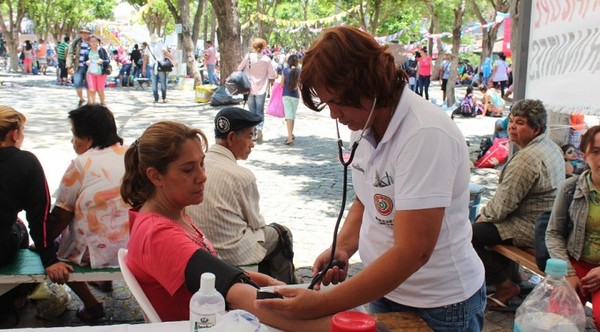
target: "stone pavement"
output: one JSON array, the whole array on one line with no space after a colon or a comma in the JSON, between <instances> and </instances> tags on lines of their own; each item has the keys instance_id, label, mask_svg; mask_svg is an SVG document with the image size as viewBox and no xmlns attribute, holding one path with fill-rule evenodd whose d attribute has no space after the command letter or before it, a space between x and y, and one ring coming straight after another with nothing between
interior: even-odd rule
<instances>
[{"instance_id":1,"label":"stone pavement","mask_svg":"<svg viewBox=\"0 0 600 332\"><path fill-rule=\"evenodd\" d=\"M265 118L264 143L255 147L248 160L239 162L255 173L262 196L261 211L267 222L277 222L287 226L293 231L296 256L295 262L299 272L307 281L310 274L309 267L317 255L330 245L332 234L341 201L342 167L338 161L334 121L329 118L328 112L315 113L309 110L301 104L297 115L294 146L283 145L287 134L284 121L270 116ZM8 75L0 72L0 104L9 105L22 112L28 117L25 140L22 148L36 154L44 167L51 192L55 191L64 172L75 154L70 144L71 134L66 112L76 108L77 98L72 87L57 86L53 82L53 75L39 76ZM176 120L202 129L213 143L213 118L220 108L194 103L194 92L169 89L166 104L153 105L151 91L138 91L132 88L107 88L106 93L107 105L115 115L120 134L127 145L137 138L150 123L162 120ZM124 283L117 282L112 294L95 293L105 302L109 318L103 324L134 323L143 322L139 308ZM22 313L21 327L81 325L73 313L82 303L74 296L68 311L55 321L42 321L34 318L34 306L30 304ZM475 151L482 136L491 134L495 118L462 119L457 117L456 122ZM495 312L487 312L485 331L512 331L513 315ZM471 180L485 186L484 203L493 193L498 170L473 170ZM441 92L436 81L430 88L432 98L441 99ZM361 270L360 258L355 255L352 259L353 265L351 275ZM350 134L346 127L340 127L342 140L347 148ZM457 96L464 96L464 88L458 88ZM349 203L352 198L352 188L349 182Z\"/></svg>"}]
</instances>

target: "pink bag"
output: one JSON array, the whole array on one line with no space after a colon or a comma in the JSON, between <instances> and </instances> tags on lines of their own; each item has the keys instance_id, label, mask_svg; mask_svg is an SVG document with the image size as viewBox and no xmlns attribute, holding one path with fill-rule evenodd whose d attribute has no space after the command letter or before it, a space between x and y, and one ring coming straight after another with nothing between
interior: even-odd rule
<instances>
[{"instance_id":1,"label":"pink bag","mask_svg":"<svg viewBox=\"0 0 600 332\"><path fill-rule=\"evenodd\" d=\"M283 88L279 83L275 82L272 89L271 96L267 111L267 114L280 118L284 118L285 114L282 100Z\"/></svg>"},{"instance_id":2,"label":"pink bag","mask_svg":"<svg viewBox=\"0 0 600 332\"><path fill-rule=\"evenodd\" d=\"M508 145L509 143L507 138L495 138L493 144L483 156L474 163L475 167L480 168L493 168L504 163L508 157L509 149Z\"/></svg>"}]
</instances>

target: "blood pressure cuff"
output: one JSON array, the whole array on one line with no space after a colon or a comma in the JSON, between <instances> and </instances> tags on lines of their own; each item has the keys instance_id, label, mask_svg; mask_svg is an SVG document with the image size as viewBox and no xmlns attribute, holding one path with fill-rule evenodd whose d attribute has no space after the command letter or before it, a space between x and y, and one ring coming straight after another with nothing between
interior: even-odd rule
<instances>
[{"instance_id":1,"label":"blood pressure cuff","mask_svg":"<svg viewBox=\"0 0 600 332\"><path fill-rule=\"evenodd\" d=\"M203 273L208 272L212 273L216 276L215 281L215 288L225 298L230 288L236 283L246 283L258 289L259 287L247 276L243 270L228 263L227 263L203 249L198 249L189 260L185 270L185 285L190 292L194 293L199 289L201 276Z\"/></svg>"}]
</instances>

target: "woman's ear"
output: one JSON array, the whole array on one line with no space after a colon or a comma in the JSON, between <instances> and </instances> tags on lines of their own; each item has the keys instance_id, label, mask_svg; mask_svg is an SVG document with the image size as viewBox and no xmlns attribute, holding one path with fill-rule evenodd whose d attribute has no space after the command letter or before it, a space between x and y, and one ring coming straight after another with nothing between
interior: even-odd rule
<instances>
[{"instance_id":1,"label":"woman's ear","mask_svg":"<svg viewBox=\"0 0 600 332\"><path fill-rule=\"evenodd\" d=\"M152 167L148 167L146 170L146 175L148 178L152 183L157 188L162 186L162 174L160 174L156 168Z\"/></svg>"}]
</instances>

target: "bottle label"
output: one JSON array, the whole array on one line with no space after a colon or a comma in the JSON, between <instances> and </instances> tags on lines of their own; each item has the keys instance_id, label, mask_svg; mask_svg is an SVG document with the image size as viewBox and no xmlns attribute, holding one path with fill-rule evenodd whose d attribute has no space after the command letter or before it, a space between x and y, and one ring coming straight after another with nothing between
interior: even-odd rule
<instances>
[{"instance_id":1,"label":"bottle label","mask_svg":"<svg viewBox=\"0 0 600 332\"><path fill-rule=\"evenodd\" d=\"M191 331L194 332L202 331L202 329L210 328L216 325L217 314L203 315L198 315L194 314L190 314Z\"/></svg>"}]
</instances>

